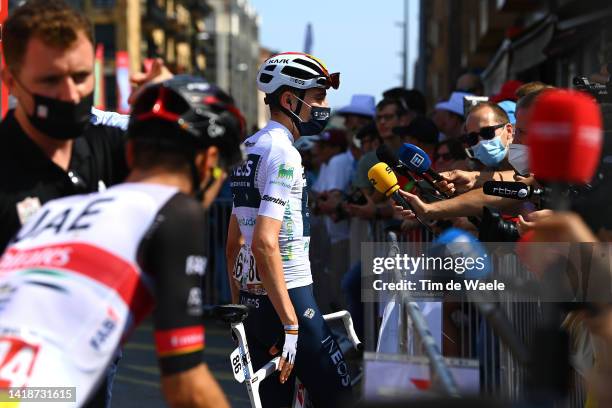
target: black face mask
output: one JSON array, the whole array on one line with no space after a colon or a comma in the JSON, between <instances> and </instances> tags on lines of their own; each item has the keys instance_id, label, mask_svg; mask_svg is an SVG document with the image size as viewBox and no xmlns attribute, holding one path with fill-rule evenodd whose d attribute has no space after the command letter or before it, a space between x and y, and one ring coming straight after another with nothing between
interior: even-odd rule
<instances>
[{"instance_id":1,"label":"black face mask","mask_svg":"<svg viewBox=\"0 0 612 408\"><path fill-rule=\"evenodd\" d=\"M322 132L329 121L331 114L331 109L327 107L314 107L305 102L304 100L295 95L293 96L300 102L295 112L290 111L282 108L291 115L290 117L296 126L298 131L301 136L308 136L317 135ZM301 102L311 108L310 120L303 122L298 115L301 107Z\"/></svg>"},{"instance_id":2,"label":"black face mask","mask_svg":"<svg viewBox=\"0 0 612 408\"><path fill-rule=\"evenodd\" d=\"M74 139L81 136L90 123L92 106L94 97L93 92L83 98L76 104L42 96L37 94L31 93L34 100L34 113L28 116L31 123L35 128L51 138L62 140L67 140Z\"/></svg>"}]
</instances>

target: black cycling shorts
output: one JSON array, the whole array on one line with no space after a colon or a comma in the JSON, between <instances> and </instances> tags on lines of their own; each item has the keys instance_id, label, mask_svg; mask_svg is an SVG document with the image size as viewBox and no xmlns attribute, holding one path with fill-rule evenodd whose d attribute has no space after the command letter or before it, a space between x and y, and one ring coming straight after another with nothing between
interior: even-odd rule
<instances>
[{"instance_id":1,"label":"black cycling shorts","mask_svg":"<svg viewBox=\"0 0 612 408\"><path fill-rule=\"evenodd\" d=\"M349 401L351 396L351 381L347 365L340 349L325 321L315 301L311 285L292 289L288 291L299 322L299 333L295 365L291 378L284 384L280 384L278 372L261 382L260 395L264 407L285 407L290 405L295 381L294 374L298 377L307 390L310 398L316 407L338 407ZM245 328L254 371L259 369L273 357L269 352L271 347L276 344L278 350L282 350L284 342L284 333L283 326L267 295L255 295L241 291L240 299L241 303L252 307L245 322Z\"/></svg>"}]
</instances>

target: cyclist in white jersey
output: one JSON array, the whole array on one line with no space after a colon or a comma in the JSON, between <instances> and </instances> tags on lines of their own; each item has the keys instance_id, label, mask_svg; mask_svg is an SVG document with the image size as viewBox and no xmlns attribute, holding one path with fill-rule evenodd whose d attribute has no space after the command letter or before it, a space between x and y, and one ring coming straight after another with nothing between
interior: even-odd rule
<instances>
[{"instance_id":1,"label":"cyclist in white jersey","mask_svg":"<svg viewBox=\"0 0 612 408\"><path fill-rule=\"evenodd\" d=\"M301 53L283 53L271 57L261 65L257 78L258 88L266 94L265 101L270 106L271 120L268 125L244 141L247 157L242 165L234 169L231 179L233 209L229 227L227 244L228 274L230 278L233 301L254 306L244 324L254 366L261 366L282 347L279 381L265 381L259 390L265 407L287 406L291 397L292 371L296 373L317 407L336 406L350 396L350 379L343 356L323 319L312 292L312 278L309 259L309 235L308 190L300 155L293 145L300 136L319 134L331 116L326 97L326 89L339 87L339 73L329 74L324 64L313 56Z\"/></svg>"},{"instance_id":2,"label":"cyclist in white jersey","mask_svg":"<svg viewBox=\"0 0 612 408\"><path fill-rule=\"evenodd\" d=\"M161 388L170 406L229 407L227 399L203 362L204 334L202 311L201 280L206 268L204 216L201 206L192 196L210 185L216 168L226 169L243 160L239 143L244 133L244 120L228 95L198 77L179 76L168 81L147 87L135 101L128 131L127 157L131 170L126 182L96 194L74 196L50 201L17 233L0 259L0 392L19 397L10 387L76 387L54 396L61 399L54 407L82 407L104 375L115 351L142 319L152 311L155 343L161 374ZM34 402L22 401L18 407L39 406Z\"/></svg>"}]
</instances>

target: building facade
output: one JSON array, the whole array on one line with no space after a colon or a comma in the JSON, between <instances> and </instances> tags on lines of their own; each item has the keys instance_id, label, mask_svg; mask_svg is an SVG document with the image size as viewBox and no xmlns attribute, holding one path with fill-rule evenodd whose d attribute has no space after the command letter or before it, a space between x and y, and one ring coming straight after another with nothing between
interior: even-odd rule
<instances>
[{"instance_id":1,"label":"building facade","mask_svg":"<svg viewBox=\"0 0 612 408\"><path fill-rule=\"evenodd\" d=\"M496 93L503 82L509 79L528 81L538 80L559 86L571 86L573 77L582 74L587 75L598 71L605 60L609 60L612 46L612 4L607 0L466 0L421 0L420 55L417 65L416 86L428 95L430 103L447 97L454 88L456 80L461 73L471 71L480 74L485 85L486 94Z\"/></svg>"},{"instance_id":2,"label":"building facade","mask_svg":"<svg viewBox=\"0 0 612 408\"><path fill-rule=\"evenodd\" d=\"M106 109L113 110L117 108L116 57L118 51L127 51L130 73L143 71L146 58L162 58L173 73L185 73L201 75L230 93L235 99L238 106L244 113L250 127L257 125L259 110L255 79L259 63L259 45L258 36L260 19L248 0L66 0L73 6L83 11L92 20L95 42L104 46L104 65L102 70L104 74ZM9 0L9 8L15 7L23 0Z\"/></svg>"}]
</instances>

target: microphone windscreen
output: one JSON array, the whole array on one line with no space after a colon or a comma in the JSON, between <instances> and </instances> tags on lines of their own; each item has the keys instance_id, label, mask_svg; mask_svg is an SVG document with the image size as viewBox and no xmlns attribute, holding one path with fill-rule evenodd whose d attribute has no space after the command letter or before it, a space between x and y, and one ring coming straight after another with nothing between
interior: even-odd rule
<instances>
[{"instance_id":1,"label":"microphone windscreen","mask_svg":"<svg viewBox=\"0 0 612 408\"><path fill-rule=\"evenodd\" d=\"M399 165L398 157L387 145L383 143L378 147L376 151L376 155L379 161L389 164L393 168Z\"/></svg>"},{"instance_id":2,"label":"microphone windscreen","mask_svg":"<svg viewBox=\"0 0 612 408\"><path fill-rule=\"evenodd\" d=\"M370 168L368 172L368 177L373 187L379 192L388 197L389 196L399 189L397 177L388 165L383 162L379 162Z\"/></svg>"},{"instance_id":3,"label":"microphone windscreen","mask_svg":"<svg viewBox=\"0 0 612 408\"><path fill-rule=\"evenodd\" d=\"M529 157L530 169L538 180L554 182L562 182L576 184L585 184L590 182L596 171L599 164L603 140L602 125L602 115L599 107L593 98L581 92L565 90L550 90L544 92L537 98L533 107L527 131L527 143L529 147Z\"/></svg>"},{"instance_id":4,"label":"microphone windscreen","mask_svg":"<svg viewBox=\"0 0 612 408\"><path fill-rule=\"evenodd\" d=\"M412 171L421 174L426 172L430 168L431 164L431 160L427 154L420 148L412 144L405 143L400 149L399 153L399 157L406 166Z\"/></svg>"},{"instance_id":5,"label":"microphone windscreen","mask_svg":"<svg viewBox=\"0 0 612 408\"><path fill-rule=\"evenodd\" d=\"M459 228L449 228L439 235L433 242L436 244L444 246L444 255L457 259L463 258L462 264L465 266L464 277L470 279L481 279L487 276L491 273L492 269L490 258L481 242L471 234Z\"/></svg>"}]
</instances>

